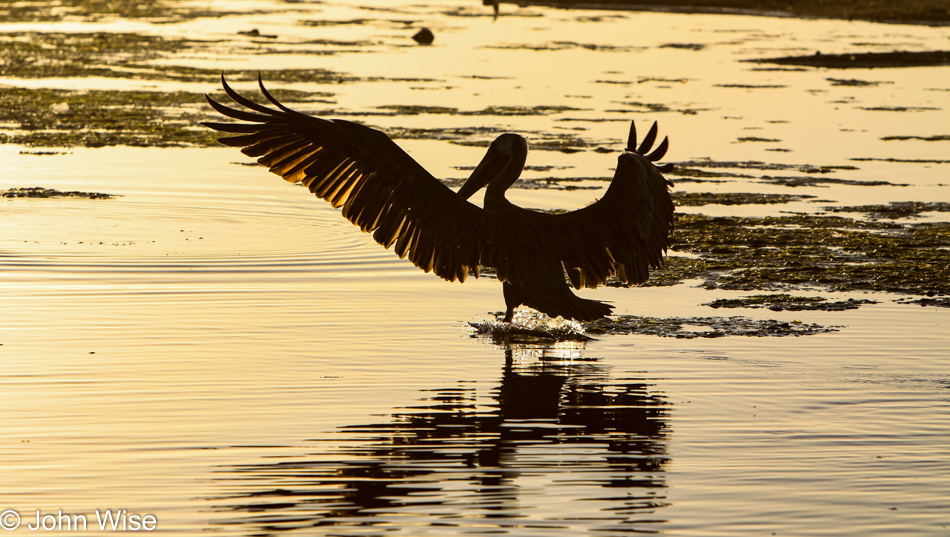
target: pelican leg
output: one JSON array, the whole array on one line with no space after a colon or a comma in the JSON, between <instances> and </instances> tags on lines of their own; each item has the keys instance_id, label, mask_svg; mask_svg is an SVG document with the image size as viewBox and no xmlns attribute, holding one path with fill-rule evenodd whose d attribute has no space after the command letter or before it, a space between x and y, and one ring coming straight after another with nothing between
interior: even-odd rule
<instances>
[{"instance_id":1,"label":"pelican leg","mask_svg":"<svg viewBox=\"0 0 950 537\"><path fill-rule=\"evenodd\" d=\"M514 309L523 303L521 295L516 287L507 282L503 282L503 292L506 303L507 310L503 322L511 323Z\"/></svg>"}]
</instances>

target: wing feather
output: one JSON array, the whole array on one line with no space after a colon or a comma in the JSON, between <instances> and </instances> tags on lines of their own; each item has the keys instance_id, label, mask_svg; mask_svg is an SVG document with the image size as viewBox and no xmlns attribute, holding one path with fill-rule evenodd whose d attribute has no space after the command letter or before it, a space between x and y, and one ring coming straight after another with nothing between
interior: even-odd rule
<instances>
[{"instance_id":1,"label":"wing feather","mask_svg":"<svg viewBox=\"0 0 950 537\"><path fill-rule=\"evenodd\" d=\"M243 109L235 109L207 98L214 110L241 123L208 122L203 125L233 136L219 138L224 145L234 146L289 182L302 182L312 193L342 210L342 215L402 258L406 257L420 268L451 281L465 281L471 268L477 276L479 265L494 266L501 281L530 282L540 263L558 262L574 288L595 288L614 276L628 286L645 282L651 269L661 266L674 220L668 182L660 173L670 168L653 164L669 149L666 138L648 155L658 135L655 123L637 149L636 130L632 124L626 152L620 156L613 181L601 199L585 208L553 216L518 208L516 220L502 222L445 187L383 133L351 122L318 118L296 112L277 101L259 81L262 94L277 110L257 103L235 92L221 77L226 94Z\"/></svg>"},{"instance_id":2,"label":"wing feather","mask_svg":"<svg viewBox=\"0 0 950 537\"><path fill-rule=\"evenodd\" d=\"M214 111L243 123L205 122L205 126L230 135L219 139L223 144L241 148L243 152L289 182L300 182L316 195L342 211L343 216L366 232L372 232L375 240L386 248L392 247L400 258L407 257L426 272L432 271L444 279L465 281L470 267L475 267L484 256L491 229L485 211L463 199L432 176L383 133L361 125L341 120L328 120L299 113L278 102L259 81L261 92L277 110L255 102L234 91L222 77L222 83L227 96L243 109L232 108L207 97Z\"/></svg>"},{"instance_id":3,"label":"wing feather","mask_svg":"<svg viewBox=\"0 0 950 537\"><path fill-rule=\"evenodd\" d=\"M662 266L662 257L670 244L670 234L674 227L674 209L669 189L673 185L659 173L668 167L654 165L668 150L668 139L664 139L652 153L647 154L657 137L655 123L637 150L629 150L620 155L615 176L603 197L595 203L578 210L551 216L547 224L551 229L552 243L550 247L562 263L574 288L586 287L595 288L614 276L627 286L642 283L648 279L650 270ZM631 126L631 137L627 148L635 147L636 128Z\"/></svg>"}]
</instances>

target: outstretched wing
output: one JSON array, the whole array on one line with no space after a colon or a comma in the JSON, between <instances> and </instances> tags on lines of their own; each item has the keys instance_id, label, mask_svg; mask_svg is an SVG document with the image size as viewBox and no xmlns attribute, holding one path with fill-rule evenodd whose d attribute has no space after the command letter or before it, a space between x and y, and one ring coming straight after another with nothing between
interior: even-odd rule
<instances>
[{"instance_id":1,"label":"outstretched wing","mask_svg":"<svg viewBox=\"0 0 950 537\"><path fill-rule=\"evenodd\" d=\"M301 182L314 194L341 209L343 216L366 232L372 232L375 240L386 248L396 245L394 251L401 258L407 256L416 266L450 281L466 279L470 267L477 270L481 244L485 244L484 211L467 201L438 181L383 133L361 125L341 120L327 120L298 113L279 103L265 88L259 76L260 91L277 109L266 107L241 96L229 86L222 75L222 84L227 95L245 109L235 109L221 104L206 96L209 103L217 112L243 123L203 122L206 127L234 135L218 139L223 144L242 148L243 153L252 157L288 182Z\"/></svg>"},{"instance_id":2,"label":"outstretched wing","mask_svg":"<svg viewBox=\"0 0 950 537\"><path fill-rule=\"evenodd\" d=\"M574 288L597 287L613 275L628 286L645 282L651 269L662 266L662 256L670 244L669 236L674 226L674 208L669 190L673 185L662 176L661 172L672 169L671 165L657 167L654 163L664 156L668 147L666 137L653 152L648 154L656 138L657 126L655 122L640 147L636 149L636 128L632 123L627 150L619 157L615 176L603 197L595 203L578 210L557 215L551 218L555 253L561 261Z\"/></svg>"}]
</instances>

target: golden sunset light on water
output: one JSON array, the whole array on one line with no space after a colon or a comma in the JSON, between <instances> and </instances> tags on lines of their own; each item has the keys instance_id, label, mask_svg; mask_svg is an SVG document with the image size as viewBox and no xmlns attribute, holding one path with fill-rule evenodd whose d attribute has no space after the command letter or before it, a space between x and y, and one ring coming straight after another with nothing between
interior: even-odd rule
<instances>
[{"instance_id":1,"label":"golden sunset light on water","mask_svg":"<svg viewBox=\"0 0 950 537\"><path fill-rule=\"evenodd\" d=\"M950 323L949 34L938 16L928 24L753 14L564 8L500 3L498 15L482 2L167 2L21 3L0 6L0 409L0 527L14 534L123 531L191 535L464 535L567 536L643 532L681 536L944 535L947 525ZM599 285L575 294L614 307L611 317L591 323L553 319L522 305L507 324L502 286L490 266L459 284L422 271L383 247L302 185L285 182L199 123L234 121L212 110L204 96L240 109L222 90L222 73L237 93L273 107L258 91L258 75L276 100L297 111L377 128L453 192L459 189L503 132L527 139L526 166L506 198L521 208L558 214L588 206L606 195L634 121L641 141L655 121L670 147L657 165L668 164L676 222L663 263L642 286ZM455 226L464 215L446 205L442 222ZM428 46L412 40L423 27L435 36ZM484 190L469 199L483 211Z\"/></svg>"}]
</instances>

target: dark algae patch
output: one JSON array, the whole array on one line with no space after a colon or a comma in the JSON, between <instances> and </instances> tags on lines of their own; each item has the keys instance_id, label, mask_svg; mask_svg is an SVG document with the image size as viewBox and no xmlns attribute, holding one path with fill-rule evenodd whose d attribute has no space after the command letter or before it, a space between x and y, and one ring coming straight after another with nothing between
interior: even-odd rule
<instances>
[{"instance_id":1,"label":"dark algae patch","mask_svg":"<svg viewBox=\"0 0 950 537\"><path fill-rule=\"evenodd\" d=\"M758 161L717 161L710 159L698 159L673 163L674 168L668 175L677 182L722 182L748 179L758 182L791 187L808 186L820 186L824 184L842 184L858 186L881 186L888 185L905 186L904 184L878 180L862 180L848 179L830 176L836 172L859 170L854 166L848 165L824 166L770 163ZM772 175L773 172L797 172L805 175Z\"/></svg>"},{"instance_id":2,"label":"dark algae patch","mask_svg":"<svg viewBox=\"0 0 950 537\"><path fill-rule=\"evenodd\" d=\"M884 68L934 66L950 65L950 51L909 52L904 51L880 53L859 53L825 54L819 52L809 55L747 60L741 60L747 62L843 69L852 68Z\"/></svg>"},{"instance_id":3,"label":"dark algae patch","mask_svg":"<svg viewBox=\"0 0 950 537\"><path fill-rule=\"evenodd\" d=\"M201 121L218 120L201 93L144 91L31 89L11 87L0 92L0 143L53 147L77 146L94 147L121 145L158 147L189 146L218 146L214 132L199 125ZM332 93L274 89L270 92L283 102L323 117L435 114L470 115L538 115L555 114L572 108L552 106L521 107L499 106L471 112L442 107L378 106L375 112L350 111L331 108L314 111L300 104L333 104ZM438 139L460 144L487 147L496 132L493 127L469 127L424 129L391 127L384 129L393 139ZM532 149L564 152L568 153L600 148L600 144L589 142L570 133L532 132ZM264 78L291 82L310 73L319 78L319 73L291 71L264 72ZM257 73L239 72L225 74L230 79L241 81L256 79ZM216 82L220 80L221 72L211 78ZM220 93L214 93L221 100L228 99Z\"/></svg>"},{"instance_id":4,"label":"dark algae patch","mask_svg":"<svg viewBox=\"0 0 950 537\"><path fill-rule=\"evenodd\" d=\"M877 86L881 84L893 84L893 82L869 81L854 79L848 79L826 78L830 82L832 86L840 86L863 87L870 87Z\"/></svg>"},{"instance_id":5,"label":"dark algae patch","mask_svg":"<svg viewBox=\"0 0 950 537\"><path fill-rule=\"evenodd\" d=\"M781 140L777 139L757 137L753 136L747 137L741 137L737 139L737 143L754 142L767 142L772 143L777 142L781 142Z\"/></svg>"},{"instance_id":6,"label":"dark algae patch","mask_svg":"<svg viewBox=\"0 0 950 537\"><path fill-rule=\"evenodd\" d=\"M676 206L683 206L728 205L764 204L783 204L791 202L801 201L816 197L809 195L779 194L751 193L720 193L698 192L674 192L672 194Z\"/></svg>"},{"instance_id":7,"label":"dark algae patch","mask_svg":"<svg viewBox=\"0 0 950 537\"><path fill-rule=\"evenodd\" d=\"M785 171L789 170L809 174L827 174L842 170L858 170L856 166L833 166L827 165L821 166L806 164L796 164L768 163L760 161L718 161L705 158L687 161L675 162L673 174L678 174L685 170L693 168L714 169L731 168L747 170L778 171Z\"/></svg>"},{"instance_id":8,"label":"dark algae patch","mask_svg":"<svg viewBox=\"0 0 950 537\"><path fill-rule=\"evenodd\" d=\"M567 41L555 41L542 44L505 44L485 46L485 48L508 50L552 51L579 49L595 51L622 52L626 52L635 50L641 47L625 46L615 46L599 44L580 43Z\"/></svg>"},{"instance_id":9,"label":"dark algae patch","mask_svg":"<svg viewBox=\"0 0 950 537\"><path fill-rule=\"evenodd\" d=\"M896 141L916 140L932 142L933 141L950 141L950 135L919 136L901 136L896 135L892 136L881 137L881 140L886 141Z\"/></svg>"},{"instance_id":10,"label":"dark algae patch","mask_svg":"<svg viewBox=\"0 0 950 537\"><path fill-rule=\"evenodd\" d=\"M688 214L678 216L672 250L697 256L680 265L672 263L658 271L659 280L701 278L708 289L777 290L796 288L824 288L837 291L882 291L923 296L950 295L950 222L905 223L857 220L835 216L794 215L762 218L732 217L727 218ZM663 271L673 271L673 276Z\"/></svg>"},{"instance_id":11,"label":"dark algae patch","mask_svg":"<svg viewBox=\"0 0 950 537\"><path fill-rule=\"evenodd\" d=\"M827 207L824 209L830 212L863 213L872 219L888 218L893 219L916 217L928 212L950 212L950 203L946 202L892 202L886 205L881 204L875 205L851 206L842 206Z\"/></svg>"},{"instance_id":12,"label":"dark algae patch","mask_svg":"<svg viewBox=\"0 0 950 537\"><path fill-rule=\"evenodd\" d=\"M896 302L906 304L913 303L925 307L929 306L950 308L950 297L936 297L938 298L901 299Z\"/></svg>"},{"instance_id":13,"label":"dark algae patch","mask_svg":"<svg viewBox=\"0 0 950 537\"><path fill-rule=\"evenodd\" d=\"M719 317L679 317L665 318L642 316L620 315L584 324L582 331L573 326L551 325L530 323L523 327L517 320L512 323L489 322L469 323L473 337L490 337L495 344L541 344L562 341L586 342L595 339L591 336L636 334L685 339L731 337L729 336L767 337L805 336L838 331L838 327L827 327L812 323L804 323L800 321L756 320L741 316ZM496 312L496 316L499 320L504 312Z\"/></svg>"},{"instance_id":14,"label":"dark algae patch","mask_svg":"<svg viewBox=\"0 0 950 537\"><path fill-rule=\"evenodd\" d=\"M617 103L632 108L628 109L617 109L607 110L608 112L623 113L652 113L675 112L687 115L693 115L699 112L711 110L707 108L699 108L691 105L692 103L685 104L673 103L650 103L638 101L627 101Z\"/></svg>"},{"instance_id":15,"label":"dark algae patch","mask_svg":"<svg viewBox=\"0 0 950 537\"><path fill-rule=\"evenodd\" d=\"M0 76L27 78L76 77L96 77L151 80L218 83L223 72L231 81L257 81L257 71L206 69L170 64L157 64L154 60L165 59L177 53L201 53L226 45L218 41L185 39L133 33L107 32L74 33L52 32L14 32L0 34ZM347 74L323 69L263 70L265 80L276 82L346 83L362 79ZM248 52L261 54L259 46Z\"/></svg>"},{"instance_id":16,"label":"dark algae patch","mask_svg":"<svg viewBox=\"0 0 950 537\"><path fill-rule=\"evenodd\" d=\"M465 116L523 116L556 114L567 111L576 111L581 109L565 106L536 106L532 107L514 106L492 106L476 111L465 111L452 107L427 106L415 105L383 105L375 108L385 111L387 115L400 116L427 114L443 114Z\"/></svg>"},{"instance_id":17,"label":"dark algae patch","mask_svg":"<svg viewBox=\"0 0 950 537\"><path fill-rule=\"evenodd\" d=\"M104 91L98 90L82 92L52 89L5 88L0 94L0 122L15 125L12 130L0 131L0 143L13 143L22 145L51 147L74 146L96 147L118 145L161 147L192 145L212 145L216 142L211 132L195 127L198 121L206 118L201 95L184 92Z\"/></svg>"},{"instance_id":18,"label":"dark algae patch","mask_svg":"<svg viewBox=\"0 0 950 537\"><path fill-rule=\"evenodd\" d=\"M788 87L783 85L761 85L739 84L713 84L714 87L730 88L749 89L775 89Z\"/></svg>"},{"instance_id":19,"label":"dark algae patch","mask_svg":"<svg viewBox=\"0 0 950 537\"><path fill-rule=\"evenodd\" d=\"M9 1L0 3L0 22L59 22L65 20L90 22L108 19L143 19L161 23L177 22L194 18L212 16L218 17L231 14L247 14L247 10L242 12L211 11L198 8L199 3L193 3L175 0L153 1L129 0L36 0L32 1Z\"/></svg>"},{"instance_id":20,"label":"dark algae patch","mask_svg":"<svg viewBox=\"0 0 950 537\"><path fill-rule=\"evenodd\" d=\"M736 299L720 299L703 304L713 308L764 308L773 311L811 311L815 310L826 311L842 311L856 309L867 304L876 304L876 301L864 299L851 299L831 302L822 297L811 297L795 296L787 294L768 294L764 295L755 295L743 297Z\"/></svg>"},{"instance_id":21,"label":"dark algae patch","mask_svg":"<svg viewBox=\"0 0 950 537\"><path fill-rule=\"evenodd\" d=\"M660 45L660 48L670 48L697 51L702 50L707 46L703 44L687 43L668 43L666 44Z\"/></svg>"},{"instance_id":22,"label":"dark algae patch","mask_svg":"<svg viewBox=\"0 0 950 537\"><path fill-rule=\"evenodd\" d=\"M134 68L146 68L145 63L162 55L198 46L204 42L128 33L94 32L84 33L37 32L0 33L0 75L27 78L54 77L86 77L91 76L133 78L148 78L147 73L133 73ZM162 77L153 74L154 79Z\"/></svg>"},{"instance_id":23,"label":"dark algae patch","mask_svg":"<svg viewBox=\"0 0 950 537\"><path fill-rule=\"evenodd\" d=\"M764 337L803 336L837 331L836 327L826 327L816 324L803 323L797 321L789 322L774 320L755 320L740 316L726 317L718 317L664 318L622 315L614 318L606 318L589 324L587 330L588 334L639 334L686 339L705 338L717 338L731 336Z\"/></svg>"},{"instance_id":24,"label":"dark algae patch","mask_svg":"<svg viewBox=\"0 0 950 537\"><path fill-rule=\"evenodd\" d=\"M115 195L103 193L74 191L61 191L54 189L50 189L39 187L30 187L26 188L13 188L6 190L0 190L0 198L75 198L98 199L112 199L116 197Z\"/></svg>"},{"instance_id":25,"label":"dark algae patch","mask_svg":"<svg viewBox=\"0 0 950 537\"><path fill-rule=\"evenodd\" d=\"M849 159L853 161L873 161L884 162L899 163L922 164L945 164L950 163L950 160L944 159L911 159L889 158L861 157L856 157Z\"/></svg>"},{"instance_id":26,"label":"dark algae patch","mask_svg":"<svg viewBox=\"0 0 950 537\"><path fill-rule=\"evenodd\" d=\"M78 91L40 88L30 89L13 87L0 90L0 123L13 126L0 127L0 142L30 146L59 147L73 146L96 147L122 145L156 147L199 146L217 146L215 133L197 124L213 117L203 94L187 92L164 92L97 90ZM311 93L276 89L274 94L287 102L327 102L328 93Z\"/></svg>"},{"instance_id":27,"label":"dark algae patch","mask_svg":"<svg viewBox=\"0 0 950 537\"><path fill-rule=\"evenodd\" d=\"M898 106L897 106L880 106L876 107L858 107L863 110L890 112L915 112L934 111L939 110L939 108L929 107Z\"/></svg>"}]
</instances>

